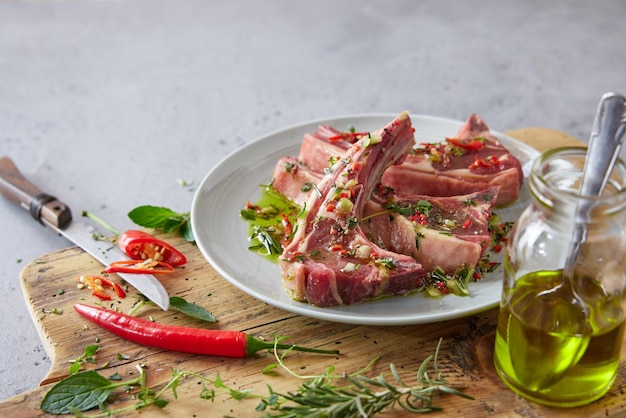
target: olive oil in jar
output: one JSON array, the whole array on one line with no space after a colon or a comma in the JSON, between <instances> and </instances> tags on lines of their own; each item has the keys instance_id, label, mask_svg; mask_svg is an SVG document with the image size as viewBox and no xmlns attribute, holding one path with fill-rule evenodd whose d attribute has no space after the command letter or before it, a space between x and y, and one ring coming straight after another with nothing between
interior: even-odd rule
<instances>
[{"instance_id":1,"label":"olive oil in jar","mask_svg":"<svg viewBox=\"0 0 626 418\"><path fill-rule=\"evenodd\" d=\"M585 404L604 395L612 385L619 363L625 323L622 312L619 295L610 295L592 278L576 278L578 295L586 305L588 321L580 322L581 307L554 290L562 284L562 270L533 272L520 278L513 289L505 289L498 319L495 349L495 363L496 369L507 385L515 392L537 402L557 406L573 406Z\"/></svg>"}]
</instances>

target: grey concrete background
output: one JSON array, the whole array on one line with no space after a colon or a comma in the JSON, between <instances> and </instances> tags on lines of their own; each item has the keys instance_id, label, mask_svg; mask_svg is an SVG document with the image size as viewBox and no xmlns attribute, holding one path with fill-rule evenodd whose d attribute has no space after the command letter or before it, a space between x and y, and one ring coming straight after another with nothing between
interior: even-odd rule
<instances>
[{"instance_id":1,"label":"grey concrete background","mask_svg":"<svg viewBox=\"0 0 626 418\"><path fill-rule=\"evenodd\" d=\"M497 131L533 126L550 127L585 140L600 96L607 91L626 93L626 2L622 0L477 0L424 0L270 1L220 0L0 1L0 154L12 157L24 174L42 189L61 198L76 212L92 210L120 229L132 226L125 213L141 204L156 204L182 211L189 210L194 192L177 184L177 179L199 182L216 163L231 152L265 133L312 119L350 114L401 111L461 119L476 111ZM27 312L18 277L23 266L42 254L71 245L33 222L26 213L4 198L0 199L0 298L0 400L35 387L51 364Z\"/></svg>"}]
</instances>

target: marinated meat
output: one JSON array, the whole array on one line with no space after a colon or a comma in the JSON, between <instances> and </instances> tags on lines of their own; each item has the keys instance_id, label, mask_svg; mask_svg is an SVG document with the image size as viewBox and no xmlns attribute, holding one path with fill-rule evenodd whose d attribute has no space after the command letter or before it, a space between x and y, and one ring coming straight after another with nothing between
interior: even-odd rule
<instances>
[{"instance_id":1,"label":"marinated meat","mask_svg":"<svg viewBox=\"0 0 626 418\"><path fill-rule=\"evenodd\" d=\"M298 205L303 205L309 198L312 192L317 189L317 185L323 177L320 173L312 171L302 162L294 157L288 156L282 158L278 161L272 174L272 187Z\"/></svg>"},{"instance_id":2,"label":"marinated meat","mask_svg":"<svg viewBox=\"0 0 626 418\"><path fill-rule=\"evenodd\" d=\"M311 193L306 203L305 215L299 218L293 241L285 248L279 260L284 286L291 292L293 299L324 307L356 303L383 295L403 295L421 286L425 272L423 266L412 257L384 249L369 240L360 225L363 212L384 170L391 165L401 163L414 145L414 133L408 113L404 113L382 129L362 137L330 166L328 172L317 185L315 193Z\"/></svg>"},{"instance_id":3,"label":"marinated meat","mask_svg":"<svg viewBox=\"0 0 626 418\"><path fill-rule=\"evenodd\" d=\"M468 194L478 190L499 187L500 191L496 203L497 207L506 206L518 199L523 180L523 172L520 161L510 153L490 131L486 123L477 115L472 114L457 133L456 137L435 144L423 144L407 157L403 164L390 167L382 175L382 183L404 193L434 196L452 196ZM331 140L331 138L341 138L341 133L329 126L323 125L313 134L309 134L304 137L299 157L300 161L314 171L320 171L327 167L329 158L340 155L350 146L350 142L345 140Z\"/></svg>"},{"instance_id":4,"label":"marinated meat","mask_svg":"<svg viewBox=\"0 0 626 418\"><path fill-rule=\"evenodd\" d=\"M394 252L412 256L428 271L438 267L447 273L453 273L465 266L476 266L492 239L489 230L489 222L499 189L496 187L460 196L440 197L421 195L396 194L382 188L374 192L373 197L365 206L361 225L369 240L381 247ZM294 157L285 157L279 161L273 174L274 178L273 186L276 190L296 203L301 205L307 201L311 193L316 193L315 189L322 176L312 171L304 164Z\"/></svg>"},{"instance_id":5,"label":"marinated meat","mask_svg":"<svg viewBox=\"0 0 626 418\"><path fill-rule=\"evenodd\" d=\"M498 194L497 187L465 195L449 197L437 197L401 194L394 194L386 196L382 204L373 200L367 206L363 223L363 227L370 239L386 249L411 256L421 263L426 270L431 271L437 267L447 273L454 273L465 267L475 267L491 242L489 226L493 206Z\"/></svg>"}]
</instances>

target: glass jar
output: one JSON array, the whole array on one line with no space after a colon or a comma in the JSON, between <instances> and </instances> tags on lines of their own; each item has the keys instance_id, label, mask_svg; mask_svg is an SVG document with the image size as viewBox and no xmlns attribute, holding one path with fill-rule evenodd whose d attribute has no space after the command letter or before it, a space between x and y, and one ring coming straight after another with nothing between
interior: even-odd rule
<instances>
[{"instance_id":1,"label":"glass jar","mask_svg":"<svg viewBox=\"0 0 626 418\"><path fill-rule=\"evenodd\" d=\"M515 224L507 243L502 294L498 319L494 358L496 370L504 382L516 393L539 403L557 406L574 406L586 404L604 395L612 386L619 364L625 323L626 291L626 167L622 161L618 161L603 195L599 197L579 196L578 191L587 148L570 147L547 151L534 161L529 178L532 199ZM574 228L574 217L577 205L586 200L593 200L593 207L586 220L587 237L582 244L571 281L563 279L563 270Z\"/></svg>"}]
</instances>

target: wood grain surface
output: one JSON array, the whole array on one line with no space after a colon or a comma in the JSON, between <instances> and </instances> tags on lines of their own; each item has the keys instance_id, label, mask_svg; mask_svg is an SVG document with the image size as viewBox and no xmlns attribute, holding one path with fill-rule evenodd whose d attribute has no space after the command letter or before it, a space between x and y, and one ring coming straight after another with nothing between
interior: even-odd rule
<instances>
[{"instance_id":1,"label":"wood grain surface","mask_svg":"<svg viewBox=\"0 0 626 418\"><path fill-rule=\"evenodd\" d=\"M591 405L567 410L542 406L520 398L504 386L494 371L492 360L497 309L493 309L474 316L439 323L392 327L386 326L359 326L328 322L297 315L272 307L241 292L221 277L205 260L195 246L173 236L163 236L182 250L190 261L185 267L161 280L169 293L203 306L215 315L219 322L209 324L187 318L173 311L164 312L155 307L143 307L137 315L163 323L220 329L240 330L270 340L273 334L291 336L290 342L322 348L340 349L340 355L325 355L305 353L290 353L285 363L302 376L320 374L333 364L338 372L354 373L376 357L381 357L366 374L372 376L388 372L388 364L393 362L406 382L414 382L416 371L422 361L434 352L438 339L443 338L439 359L441 371L449 382L475 398L470 400L448 395L436 398L436 404L445 409L429 416L495 417L551 417L555 416L596 417L616 416L626 411L626 367L622 361L615 384L607 395ZM78 358L89 343L100 345L95 364L86 364L87 370L107 366L100 374L107 376L117 373L126 379L137 375L136 364L145 364L149 386L159 389L170 379L172 368L199 373L209 378L221 377L227 385L265 395L268 384L277 391L285 392L296 389L303 381L278 368L267 374L262 374L263 368L276 362L270 352L260 352L248 359L236 359L190 355L139 346L121 339L89 323L74 312L73 304L80 301L93 305L97 300L85 289L77 289L76 276L99 273L102 265L78 248L72 247L42 256L25 267L20 278L26 300L37 328L52 360L52 367L40 387L0 402L0 416L45 416L39 407L44 395L54 383L67 376L71 359ZM147 416L210 417L229 416L244 417L261 415L254 410L259 401L252 399L237 401L224 394L212 402L200 398L201 384L197 378L185 378L177 389L177 400L170 391L164 396L172 402L162 411L152 406L140 413ZM540 128L526 128L508 132L512 136L540 150L581 143L558 131ZM135 402L127 392L119 391L113 396L110 408L115 409ZM127 312L136 300L131 293L123 300L103 303L104 307L115 307ZM399 409L394 409L383 416L410 416ZM138 414L133 410L120 416ZM54 309L62 310L62 314L51 313Z\"/></svg>"}]
</instances>

